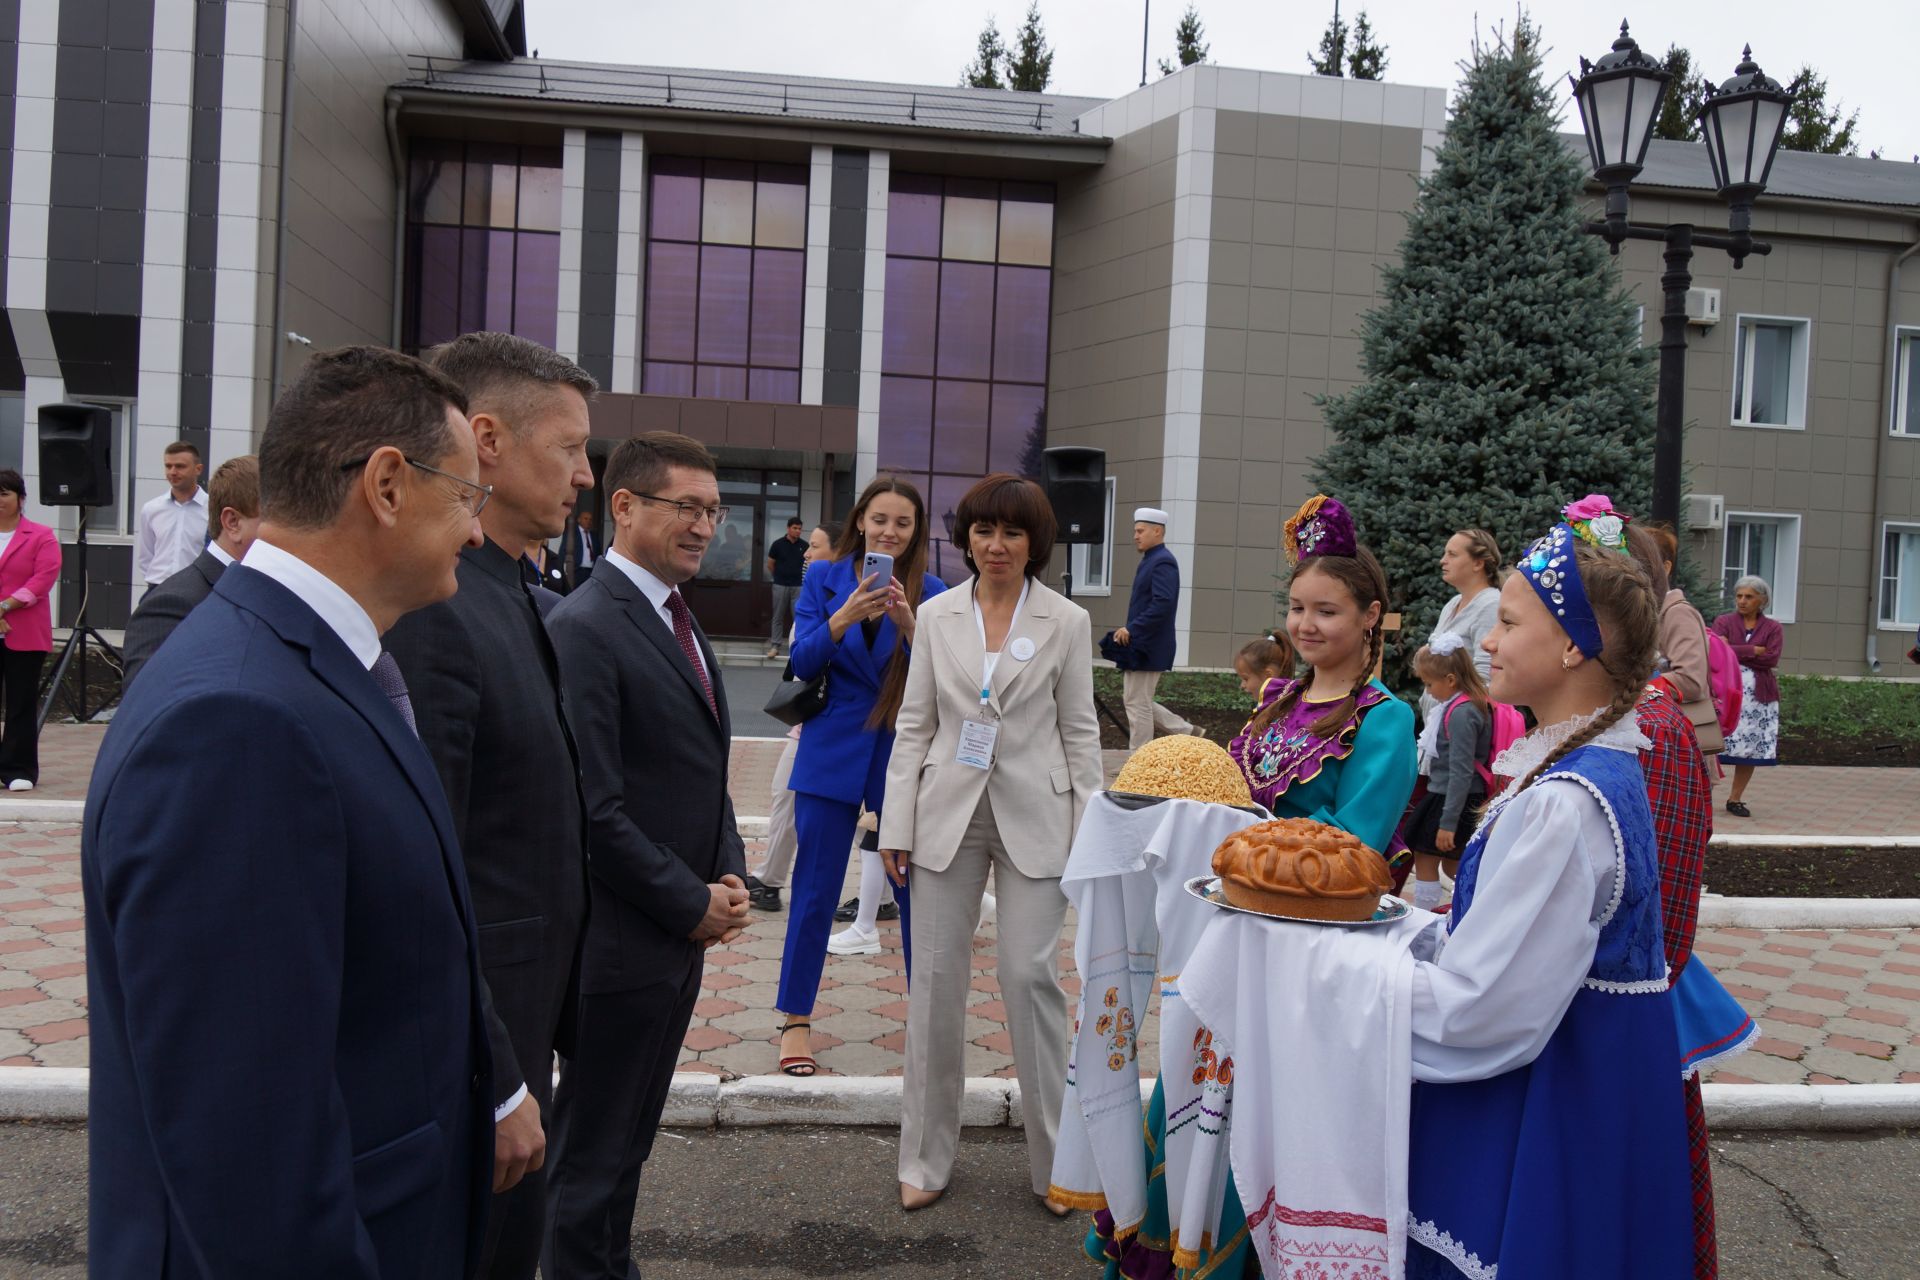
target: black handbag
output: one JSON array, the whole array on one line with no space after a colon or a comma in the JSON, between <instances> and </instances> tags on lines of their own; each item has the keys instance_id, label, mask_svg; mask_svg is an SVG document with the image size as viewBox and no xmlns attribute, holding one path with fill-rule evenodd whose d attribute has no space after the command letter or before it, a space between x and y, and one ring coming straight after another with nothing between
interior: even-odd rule
<instances>
[{"instance_id":1,"label":"black handbag","mask_svg":"<svg viewBox=\"0 0 1920 1280\"><path fill-rule=\"evenodd\" d=\"M785 668L781 682L769 697L763 709L766 714L786 725L797 726L818 714L826 706L828 693L827 670L823 669L812 681L795 680L790 660Z\"/></svg>"}]
</instances>

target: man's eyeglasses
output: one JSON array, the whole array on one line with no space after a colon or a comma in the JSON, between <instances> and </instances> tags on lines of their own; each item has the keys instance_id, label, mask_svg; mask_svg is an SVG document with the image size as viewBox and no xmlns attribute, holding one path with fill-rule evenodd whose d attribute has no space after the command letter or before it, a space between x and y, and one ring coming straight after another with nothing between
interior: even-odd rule
<instances>
[{"instance_id":1,"label":"man's eyeglasses","mask_svg":"<svg viewBox=\"0 0 1920 1280\"><path fill-rule=\"evenodd\" d=\"M681 522L690 525L697 524L703 515L711 520L716 528L727 520L731 508L725 505L707 506L692 502L667 499L648 494L632 493L636 499L673 508Z\"/></svg>"},{"instance_id":2,"label":"man's eyeglasses","mask_svg":"<svg viewBox=\"0 0 1920 1280\"><path fill-rule=\"evenodd\" d=\"M474 482L454 474L425 464L403 455L403 460L409 465L421 471L452 480L466 491L463 501L468 507L472 516L477 518L485 508L493 493L493 485ZM340 469L344 474L366 466L372 460L370 456L343 464Z\"/></svg>"}]
</instances>

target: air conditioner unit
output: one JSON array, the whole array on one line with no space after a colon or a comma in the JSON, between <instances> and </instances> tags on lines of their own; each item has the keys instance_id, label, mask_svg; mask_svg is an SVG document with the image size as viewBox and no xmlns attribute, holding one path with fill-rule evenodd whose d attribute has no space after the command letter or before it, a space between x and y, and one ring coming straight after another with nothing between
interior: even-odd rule
<instances>
[{"instance_id":1,"label":"air conditioner unit","mask_svg":"<svg viewBox=\"0 0 1920 1280\"><path fill-rule=\"evenodd\" d=\"M1685 314L1690 325L1709 328L1721 320L1721 290L1708 288L1690 288L1687 292L1685 302Z\"/></svg>"},{"instance_id":2,"label":"air conditioner unit","mask_svg":"<svg viewBox=\"0 0 1920 1280\"><path fill-rule=\"evenodd\" d=\"M1692 531L1709 531L1722 529L1725 522L1725 499L1722 495L1686 494L1683 500L1682 517L1685 528Z\"/></svg>"}]
</instances>

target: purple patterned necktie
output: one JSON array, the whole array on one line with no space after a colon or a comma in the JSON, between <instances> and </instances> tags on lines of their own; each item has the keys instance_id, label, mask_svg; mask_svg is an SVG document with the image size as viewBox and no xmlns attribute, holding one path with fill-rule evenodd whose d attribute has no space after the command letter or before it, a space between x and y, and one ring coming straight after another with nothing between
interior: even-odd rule
<instances>
[{"instance_id":1,"label":"purple patterned necktie","mask_svg":"<svg viewBox=\"0 0 1920 1280\"><path fill-rule=\"evenodd\" d=\"M370 669L370 674L380 690L388 699L405 722L409 730L418 736L418 730L406 684L397 662L391 654L383 650L379 657Z\"/></svg>"},{"instance_id":2,"label":"purple patterned necktie","mask_svg":"<svg viewBox=\"0 0 1920 1280\"><path fill-rule=\"evenodd\" d=\"M718 714L712 686L703 664L693 632L691 613L678 590L672 590L667 601L668 609L673 621L673 630L677 643L698 677L710 711L717 721Z\"/></svg>"}]
</instances>

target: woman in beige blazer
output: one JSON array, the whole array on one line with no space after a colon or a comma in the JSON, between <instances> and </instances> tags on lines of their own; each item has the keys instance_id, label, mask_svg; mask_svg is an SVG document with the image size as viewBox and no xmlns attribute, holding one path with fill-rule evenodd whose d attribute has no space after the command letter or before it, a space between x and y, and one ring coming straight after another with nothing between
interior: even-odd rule
<instances>
[{"instance_id":1,"label":"woman in beige blazer","mask_svg":"<svg viewBox=\"0 0 1920 1280\"><path fill-rule=\"evenodd\" d=\"M912 1210L936 1201L949 1183L956 1152L963 1090L964 1024L972 967L972 940L990 867L997 897L997 972L1021 1088L1034 1193L1047 1195L1067 1064L1068 1015L1057 967L1057 950L1067 904L1059 885L1074 832L1103 775L1092 689L1092 640L1088 613L1039 581L1055 542L1056 524L1044 492L1030 480L999 473L977 483L960 502L955 521L974 580L922 604L888 777L879 844L896 883L912 879L915 962L909 1000L899 1173L903 1206Z\"/></svg>"}]
</instances>

